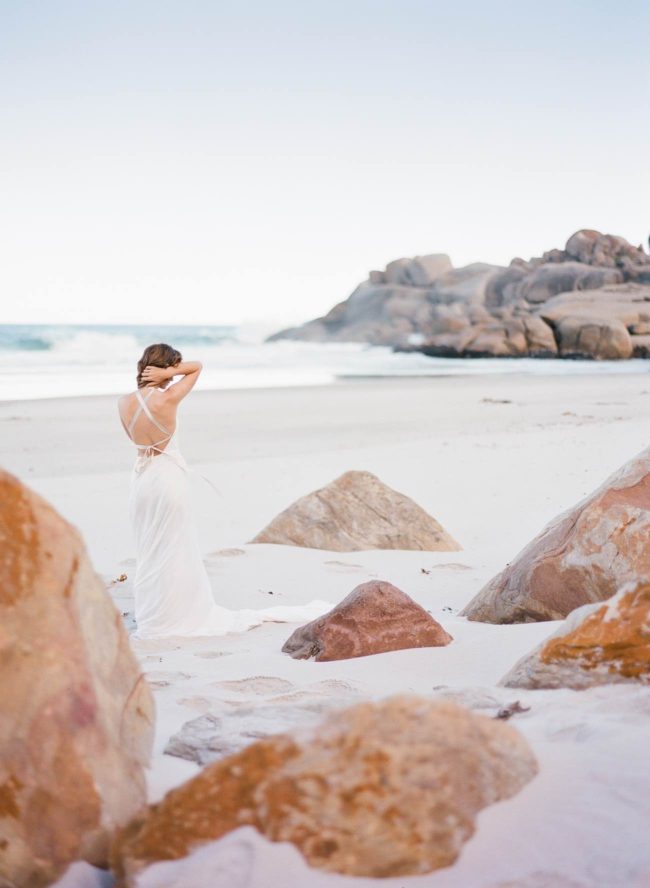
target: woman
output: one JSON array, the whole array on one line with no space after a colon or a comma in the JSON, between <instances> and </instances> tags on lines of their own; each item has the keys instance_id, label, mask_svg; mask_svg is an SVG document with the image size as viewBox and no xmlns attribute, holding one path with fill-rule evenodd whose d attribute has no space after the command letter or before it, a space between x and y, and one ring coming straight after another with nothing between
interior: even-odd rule
<instances>
[{"instance_id":1,"label":"woman","mask_svg":"<svg viewBox=\"0 0 650 888\"><path fill-rule=\"evenodd\" d=\"M330 608L326 602L314 602L304 607L275 607L257 611L250 610L232 611L217 605L214 601L208 576L203 563L191 515L188 467L180 452L176 438L178 406L194 387L202 370L200 362L184 362L180 353L167 344L154 344L145 349L137 368L137 391L119 399L118 407L122 425L138 451L131 482L130 513L135 537L136 563L134 589L137 638L171 636L221 635L250 628L265 620L284 621L310 620Z\"/></svg>"}]
</instances>

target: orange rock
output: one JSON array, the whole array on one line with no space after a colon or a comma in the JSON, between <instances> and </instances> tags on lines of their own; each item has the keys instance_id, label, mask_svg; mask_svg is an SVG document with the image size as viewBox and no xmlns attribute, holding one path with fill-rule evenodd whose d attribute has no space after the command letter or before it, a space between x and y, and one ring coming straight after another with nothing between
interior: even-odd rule
<instances>
[{"instance_id":1,"label":"orange rock","mask_svg":"<svg viewBox=\"0 0 650 888\"><path fill-rule=\"evenodd\" d=\"M118 835L113 850L113 866L119 877L132 887L136 876L152 862L182 858L192 849L243 825L252 825L272 841L289 841L296 845L311 866L327 871L375 878L423 873L451 864L474 831L475 816L483 807L516 794L537 772L537 763L527 743L512 726L468 711L450 702L430 701L413 697L396 697L377 703L365 703L330 715L317 729L295 736L280 735L259 741L237 754L206 767L199 775L171 792Z\"/></svg>"},{"instance_id":2,"label":"orange rock","mask_svg":"<svg viewBox=\"0 0 650 888\"><path fill-rule=\"evenodd\" d=\"M372 549L391 549L441 551L455 551L461 548L438 522L412 500L384 484L372 473L361 471L349 471L324 487L298 500L281 513L253 539L252 543L271 543L337 551L352 551Z\"/></svg>"},{"instance_id":3,"label":"orange rock","mask_svg":"<svg viewBox=\"0 0 650 888\"><path fill-rule=\"evenodd\" d=\"M72 860L84 857L94 863L106 863L110 830L129 819L146 800L143 766L148 760L153 738L153 700L132 652L120 616L92 568L79 534L48 504L7 473L0 471L0 698L3 707L0 722L0 884L35 887L50 885Z\"/></svg>"},{"instance_id":4,"label":"orange rock","mask_svg":"<svg viewBox=\"0 0 650 888\"><path fill-rule=\"evenodd\" d=\"M296 659L307 659L313 657L318 661L330 661L363 656L410 648L444 646L454 640L428 612L398 588L385 581L371 581L358 586L341 602L326 614L294 631L281 649Z\"/></svg>"},{"instance_id":5,"label":"orange rock","mask_svg":"<svg viewBox=\"0 0 650 888\"><path fill-rule=\"evenodd\" d=\"M502 682L508 686L536 688L557 687L583 688L602 684L632 682L650 684L650 583L629 584L605 604L584 606L574 611L558 630L534 652L521 660Z\"/></svg>"},{"instance_id":6,"label":"orange rock","mask_svg":"<svg viewBox=\"0 0 650 888\"><path fill-rule=\"evenodd\" d=\"M650 447L617 471L598 489L575 507L556 518L499 574L488 583L461 612L470 619L494 623L526 622L562 619L575 608L584 604L608 599L626 582L650 578Z\"/></svg>"}]
</instances>

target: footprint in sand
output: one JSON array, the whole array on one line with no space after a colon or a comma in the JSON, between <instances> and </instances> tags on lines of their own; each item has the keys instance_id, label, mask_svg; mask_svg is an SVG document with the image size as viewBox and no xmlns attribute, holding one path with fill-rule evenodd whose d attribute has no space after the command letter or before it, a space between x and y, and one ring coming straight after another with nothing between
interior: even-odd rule
<instances>
[{"instance_id":1,"label":"footprint in sand","mask_svg":"<svg viewBox=\"0 0 650 888\"><path fill-rule=\"evenodd\" d=\"M294 685L290 682L277 677L260 676L257 676L245 679L217 682L213 683L214 687L239 693L250 693L258 695L272 695L281 693L285 693L294 689Z\"/></svg>"},{"instance_id":2,"label":"footprint in sand","mask_svg":"<svg viewBox=\"0 0 650 888\"><path fill-rule=\"evenodd\" d=\"M168 672L158 670L145 673L145 677L150 687L154 689L159 689L170 686L173 683L190 679L192 675L182 672Z\"/></svg>"},{"instance_id":3,"label":"footprint in sand","mask_svg":"<svg viewBox=\"0 0 650 888\"><path fill-rule=\"evenodd\" d=\"M339 693L359 694L359 690L347 682L339 679L327 679L315 683L310 687L313 689L317 689L329 692L330 690Z\"/></svg>"},{"instance_id":4,"label":"footprint in sand","mask_svg":"<svg viewBox=\"0 0 650 888\"><path fill-rule=\"evenodd\" d=\"M204 714L215 708L218 701L206 697L196 696L191 697L181 698L176 701L179 705L181 705L200 713Z\"/></svg>"},{"instance_id":5,"label":"footprint in sand","mask_svg":"<svg viewBox=\"0 0 650 888\"><path fill-rule=\"evenodd\" d=\"M222 651L203 651L194 653L194 656L205 659L215 659L227 656L232 655L232 652ZM240 651L240 653L246 653L246 651Z\"/></svg>"},{"instance_id":6,"label":"footprint in sand","mask_svg":"<svg viewBox=\"0 0 650 888\"><path fill-rule=\"evenodd\" d=\"M362 692L345 681L336 679L330 679L317 682L309 685L303 689L294 691L274 698L273 704L286 703L297 703L305 701L314 701L322 698L326 698L334 694L339 698L350 696L358 697Z\"/></svg>"},{"instance_id":7,"label":"footprint in sand","mask_svg":"<svg viewBox=\"0 0 650 888\"><path fill-rule=\"evenodd\" d=\"M246 554L244 549L237 548L225 548L209 553L208 558L219 557L234 557Z\"/></svg>"}]
</instances>

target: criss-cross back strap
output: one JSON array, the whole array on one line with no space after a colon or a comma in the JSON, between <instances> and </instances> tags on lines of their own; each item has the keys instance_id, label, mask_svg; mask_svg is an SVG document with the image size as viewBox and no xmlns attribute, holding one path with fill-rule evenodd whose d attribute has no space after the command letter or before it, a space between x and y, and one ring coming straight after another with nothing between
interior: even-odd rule
<instances>
[{"instance_id":1,"label":"criss-cross back strap","mask_svg":"<svg viewBox=\"0 0 650 888\"><path fill-rule=\"evenodd\" d=\"M149 398L153 392L152 388L144 399L139 389L135 392L139 404L128 426L128 428L122 419L122 423L129 437L137 447L141 447L154 448L168 440L172 437L172 434L157 421L151 412L147 404ZM147 417L165 436L164 438L151 444L138 444L133 437L133 433L138 419L143 412Z\"/></svg>"}]
</instances>

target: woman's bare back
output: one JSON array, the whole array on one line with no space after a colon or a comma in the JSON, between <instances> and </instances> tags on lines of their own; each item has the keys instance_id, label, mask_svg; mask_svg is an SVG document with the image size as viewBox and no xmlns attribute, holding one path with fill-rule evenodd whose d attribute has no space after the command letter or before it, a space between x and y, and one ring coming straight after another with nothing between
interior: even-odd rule
<instances>
[{"instance_id":1,"label":"woman's bare back","mask_svg":"<svg viewBox=\"0 0 650 888\"><path fill-rule=\"evenodd\" d=\"M165 391L151 388L145 388L121 397L118 402L119 415L127 435L139 447L156 447L155 455L164 450L175 433L178 402L165 396Z\"/></svg>"}]
</instances>

